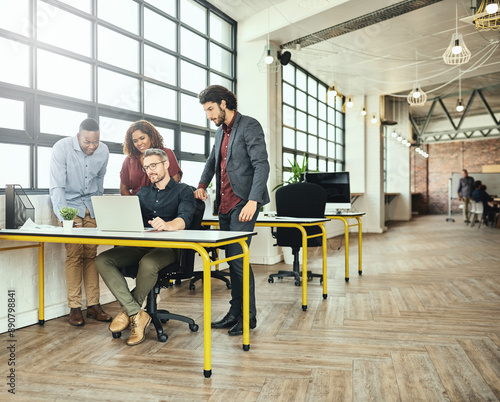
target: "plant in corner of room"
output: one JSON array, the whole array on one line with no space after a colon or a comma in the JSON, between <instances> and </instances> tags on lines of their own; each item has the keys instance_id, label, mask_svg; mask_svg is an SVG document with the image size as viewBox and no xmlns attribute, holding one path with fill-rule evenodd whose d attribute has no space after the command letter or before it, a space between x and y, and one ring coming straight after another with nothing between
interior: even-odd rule
<instances>
[{"instance_id":1,"label":"plant in corner of room","mask_svg":"<svg viewBox=\"0 0 500 402\"><path fill-rule=\"evenodd\" d=\"M273 188L272 191L273 191L287 184L291 184L300 182L302 174L306 172L308 168L308 159L304 153L303 157L302 164L299 164L295 158L293 162L289 160L288 161L290 165L292 175L285 181Z\"/></svg>"},{"instance_id":2,"label":"plant in corner of room","mask_svg":"<svg viewBox=\"0 0 500 402\"><path fill-rule=\"evenodd\" d=\"M68 220L70 221L74 219L78 213L78 209L70 207L63 207L63 208L59 210L59 212L64 220Z\"/></svg>"}]
</instances>

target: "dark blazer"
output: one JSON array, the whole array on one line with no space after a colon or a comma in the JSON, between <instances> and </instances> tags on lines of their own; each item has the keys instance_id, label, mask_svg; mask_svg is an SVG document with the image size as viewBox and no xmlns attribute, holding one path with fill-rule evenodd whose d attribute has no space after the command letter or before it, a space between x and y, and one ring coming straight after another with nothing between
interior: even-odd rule
<instances>
[{"instance_id":1,"label":"dark blazer","mask_svg":"<svg viewBox=\"0 0 500 402\"><path fill-rule=\"evenodd\" d=\"M251 200L256 201L261 205L267 204L270 200L267 188L267 182L270 168L263 129L258 121L251 117L237 113L230 136L226 163L229 180L235 195L244 200ZM209 185L215 173L216 177L216 208L218 209L220 202L220 184L221 180L220 163L220 150L224 132L223 134L222 125L216 130L214 146L207 160L200 182Z\"/></svg>"}]
</instances>

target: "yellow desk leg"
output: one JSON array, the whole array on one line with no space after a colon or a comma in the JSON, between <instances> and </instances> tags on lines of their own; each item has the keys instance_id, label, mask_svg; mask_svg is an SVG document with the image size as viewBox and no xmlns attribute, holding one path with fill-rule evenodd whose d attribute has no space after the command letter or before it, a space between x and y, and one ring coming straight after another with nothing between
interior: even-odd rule
<instances>
[{"instance_id":1,"label":"yellow desk leg","mask_svg":"<svg viewBox=\"0 0 500 402\"><path fill-rule=\"evenodd\" d=\"M206 252L201 255L203 262L203 285L204 307L204 376L207 378L211 377L212 372L211 367L211 271L210 258Z\"/></svg>"},{"instance_id":2,"label":"yellow desk leg","mask_svg":"<svg viewBox=\"0 0 500 402\"><path fill-rule=\"evenodd\" d=\"M362 276L362 225L360 217L356 217L356 218L358 222L358 274Z\"/></svg>"},{"instance_id":3,"label":"yellow desk leg","mask_svg":"<svg viewBox=\"0 0 500 402\"><path fill-rule=\"evenodd\" d=\"M322 232L322 242L323 262L323 299L327 299L327 234L326 229L323 224L321 225L320 225Z\"/></svg>"},{"instance_id":4,"label":"yellow desk leg","mask_svg":"<svg viewBox=\"0 0 500 402\"><path fill-rule=\"evenodd\" d=\"M243 351L249 351L250 347L249 338L249 249L247 244L245 240L240 240L239 243L242 248L243 256Z\"/></svg>"},{"instance_id":5,"label":"yellow desk leg","mask_svg":"<svg viewBox=\"0 0 500 402\"><path fill-rule=\"evenodd\" d=\"M38 278L39 276L39 325L44 325L44 243L40 242L38 247L39 249L39 259L38 263L39 269Z\"/></svg>"},{"instance_id":6,"label":"yellow desk leg","mask_svg":"<svg viewBox=\"0 0 500 402\"><path fill-rule=\"evenodd\" d=\"M306 230L302 227L298 227L302 233L302 250L303 254L302 263L302 310L305 311L307 310L307 253L308 249L307 244L308 239L307 238L307 234Z\"/></svg>"},{"instance_id":7,"label":"yellow desk leg","mask_svg":"<svg viewBox=\"0 0 500 402\"><path fill-rule=\"evenodd\" d=\"M345 229L345 281L348 282L349 280L349 228L347 220L345 218L341 217L341 219L344 223Z\"/></svg>"}]
</instances>

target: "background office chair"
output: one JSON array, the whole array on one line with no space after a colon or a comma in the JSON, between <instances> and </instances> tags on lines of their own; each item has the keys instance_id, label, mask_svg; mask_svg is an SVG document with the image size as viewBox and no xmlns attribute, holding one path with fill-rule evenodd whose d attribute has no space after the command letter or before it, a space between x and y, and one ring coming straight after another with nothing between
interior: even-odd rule
<instances>
[{"instance_id":1,"label":"background office chair","mask_svg":"<svg viewBox=\"0 0 500 402\"><path fill-rule=\"evenodd\" d=\"M283 216L305 218L324 218L324 214L327 195L326 190L317 184L303 182L287 185L279 188L276 192L276 200L277 216ZM300 286L301 282L301 273L299 269L299 251L302 246L302 234L297 228L281 228L279 227L272 231L272 235L276 238L278 246L287 247L292 247L293 259L293 271L280 271L275 274L271 274L268 279L269 284L274 282L274 278L295 277L295 286ZM307 247L322 247L322 237L316 237L308 240ZM308 235L321 233L321 229L317 227L305 227L306 231ZM323 279L322 274L314 274L307 270L307 278L320 277L320 284Z\"/></svg>"},{"instance_id":2,"label":"background office chair","mask_svg":"<svg viewBox=\"0 0 500 402\"><path fill-rule=\"evenodd\" d=\"M155 285L148 294L146 304L146 311L151 317L157 333L157 337L160 342L166 342L168 336L163 330L162 323L166 323L170 319L188 323L190 330L194 332L198 331L199 327L192 318L177 314L171 313L166 310L159 310L157 304L157 296L162 288L167 288L171 286L173 281L178 281L191 278L193 275L195 255L196 251L188 249L181 249L179 253L179 260L163 268L158 272L158 279ZM205 207L204 201L196 200L196 208L190 230L200 230ZM120 269L124 276L134 278L137 276L138 268L138 264ZM114 339L121 337L121 332L112 333Z\"/></svg>"}]
</instances>

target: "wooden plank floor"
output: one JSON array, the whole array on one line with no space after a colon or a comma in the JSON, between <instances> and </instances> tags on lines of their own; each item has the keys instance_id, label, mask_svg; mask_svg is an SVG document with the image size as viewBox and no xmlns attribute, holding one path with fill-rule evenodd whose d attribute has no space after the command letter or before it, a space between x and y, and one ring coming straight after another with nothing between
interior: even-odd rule
<instances>
[{"instance_id":1,"label":"wooden plank floor","mask_svg":"<svg viewBox=\"0 0 500 402\"><path fill-rule=\"evenodd\" d=\"M268 283L267 276L285 265L255 266L259 326L251 332L251 350L243 353L241 337L229 337L225 330L212 330L212 378L203 378L202 286L199 281L195 291L189 291L187 283L162 291L162 307L194 317L201 328L197 333L190 332L186 324L170 321L164 326L169 337L166 343L157 342L153 326L149 327L146 342L134 347L125 346L126 331L122 339L112 339L106 324L89 320L83 328L70 327L66 317L49 321L42 327L37 325L17 330L16 395L12 400L109 401L150 400L205 401L495 401L500 399L500 230L489 228L469 228L458 219L455 223L445 221L446 216L422 216L405 223L388 223L389 230L382 234L363 235L363 276L357 275L357 238L351 235L351 278L349 284L344 281L344 243L340 236L329 240L328 265L328 298L323 300L321 287L316 279L308 284L308 311L301 310L301 291L290 278ZM221 281L213 280L213 317L218 318L227 312L229 292ZM8 334L1 334L0 360L3 374L1 400L7 400L6 376L8 372ZM321 270L320 249L312 250L309 267L317 273ZM106 311L113 315L119 312L116 302L106 306Z\"/></svg>"}]
</instances>

